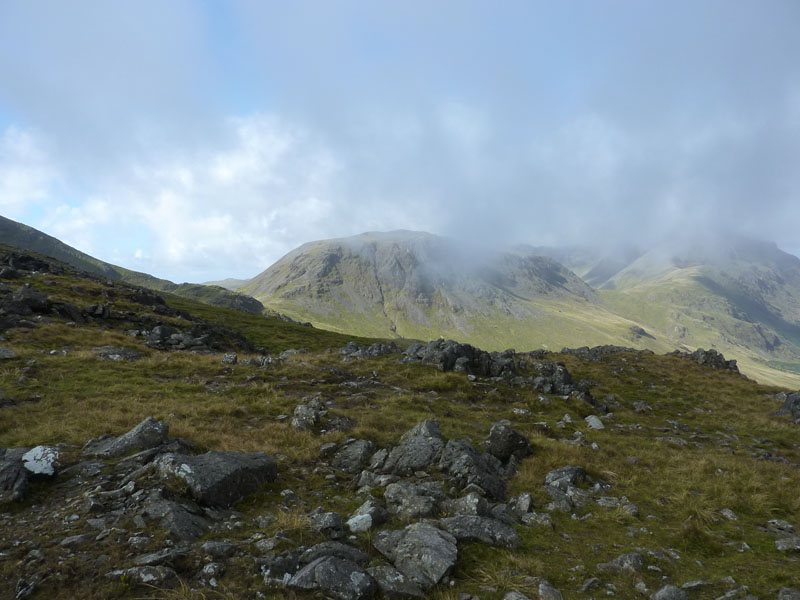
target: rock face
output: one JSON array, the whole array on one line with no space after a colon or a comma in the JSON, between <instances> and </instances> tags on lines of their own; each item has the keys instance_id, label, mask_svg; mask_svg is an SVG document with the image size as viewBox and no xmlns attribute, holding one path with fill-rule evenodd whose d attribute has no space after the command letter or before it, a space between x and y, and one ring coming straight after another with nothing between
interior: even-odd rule
<instances>
[{"instance_id":1,"label":"rock face","mask_svg":"<svg viewBox=\"0 0 800 600\"><path fill-rule=\"evenodd\" d=\"M355 563L349 560L331 556L324 556L312 562L299 571L289 582L289 587L305 590L317 590L329 597L338 600L364 600L374 596L378 588L376 581Z\"/></svg>"},{"instance_id":2,"label":"rock face","mask_svg":"<svg viewBox=\"0 0 800 600\"><path fill-rule=\"evenodd\" d=\"M436 463L440 456L445 444L439 426L439 422L435 420L425 420L403 435L399 445L392 450L383 465L382 472L400 475L408 475L418 470L422 470Z\"/></svg>"},{"instance_id":3,"label":"rock face","mask_svg":"<svg viewBox=\"0 0 800 600\"><path fill-rule=\"evenodd\" d=\"M257 490L261 485L274 481L277 477L277 465L269 455L262 453L211 452L196 456L190 456L170 453L159 457L155 462L162 476L179 478L186 483L193 497L204 504L215 506L231 506L247 495Z\"/></svg>"},{"instance_id":4,"label":"rock face","mask_svg":"<svg viewBox=\"0 0 800 600\"><path fill-rule=\"evenodd\" d=\"M105 436L89 441L84 448L83 452L85 456L105 459L118 457L131 452L146 450L166 443L168 437L169 427L164 421L156 421L153 417L149 417L133 429L119 437Z\"/></svg>"},{"instance_id":5,"label":"rock face","mask_svg":"<svg viewBox=\"0 0 800 600\"><path fill-rule=\"evenodd\" d=\"M375 537L374 545L382 554L394 564L395 568L423 590L428 590L444 579L455 568L457 556L457 539L451 534L441 530L428 523L423 522L410 525L402 530L381 532Z\"/></svg>"}]
</instances>

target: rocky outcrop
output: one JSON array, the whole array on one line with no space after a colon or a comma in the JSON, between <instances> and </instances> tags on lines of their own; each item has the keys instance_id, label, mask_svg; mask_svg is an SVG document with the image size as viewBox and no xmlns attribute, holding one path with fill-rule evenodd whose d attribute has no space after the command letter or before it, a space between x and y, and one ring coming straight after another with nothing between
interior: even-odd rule
<instances>
[{"instance_id":1,"label":"rocky outcrop","mask_svg":"<svg viewBox=\"0 0 800 600\"><path fill-rule=\"evenodd\" d=\"M482 377L511 377L516 375L515 352L511 350L490 353L479 349L467 344L463 344L450 340L436 340L425 344L416 343L409 346L405 352L406 362L415 362L434 366L441 371L456 371Z\"/></svg>"},{"instance_id":2,"label":"rocky outcrop","mask_svg":"<svg viewBox=\"0 0 800 600\"><path fill-rule=\"evenodd\" d=\"M438 461L445 444L437 420L425 420L403 435L398 446L392 449L382 466L381 472L402 475L407 475L419 470L426 469Z\"/></svg>"},{"instance_id":3,"label":"rocky outcrop","mask_svg":"<svg viewBox=\"0 0 800 600\"><path fill-rule=\"evenodd\" d=\"M277 474L277 465L271 457L264 453L216 452L212 451L196 456L167 453L155 460L155 464L162 477L174 477L185 482L191 495L199 502L212 506L231 506L263 485L275 481Z\"/></svg>"},{"instance_id":4,"label":"rocky outcrop","mask_svg":"<svg viewBox=\"0 0 800 600\"><path fill-rule=\"evenodd\" d=\"M736 360L727 360L722 354L713 349L707 350L700 348L695 351L690 353L677 350L669 354L669 356L674 356L686 359L695 362L699 365L719 370L726 370L735 373L739 373L739 371Z\"/></svg>"},{"instance_id":5,"label":"rocky outcrop","mask_svg":"<svg viewBox=\"0 0 800 600\"><path fill-rule=\"evenodd\" d=\"M84 456L105 459L119 457L132 452L150 449L166 443L168 437L169 427L165 422L156 420L152 417L148 417L133 429L121 436L115 437L107 435L90 441L84 446L83 452Z\"/></svg>"}]
</instances>

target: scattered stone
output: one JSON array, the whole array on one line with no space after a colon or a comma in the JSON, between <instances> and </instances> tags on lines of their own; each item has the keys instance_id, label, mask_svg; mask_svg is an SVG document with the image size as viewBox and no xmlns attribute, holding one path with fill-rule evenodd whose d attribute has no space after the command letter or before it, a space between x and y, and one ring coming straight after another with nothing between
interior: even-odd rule
<instances>
[{"instance_id":1,"label":"scattered stone","mask_svg":"<svg viewBox=\"0 0 800 600\"><path fill-rule=\"evenodd\" d=\"M511 428L509 422L500 422L492 425L490 430L489 437L485 444L486 451L501 461L506 463L513 455L518 461L530 455L532 451L530 442L527 438Z\"/></svg>"},{"instance_id":2,"label":"scattered stone","mask_svg":"<svg viewBox=\"0 0 800 600\"><path fill-rule=\"evenodd\" d=\"M800 589L784 587L782 587L778 594L777 600L800 600Z\"/></svg>"},{"instance_id":3,"label":"scattered stone","mask_svg":"<svg viewBox=\"0 0 800 600\"><path fill-rule=\"evenodd\" d=\"M149 417L132 429L120 437L104 436L90 441L84 446L83 454L90 457L107 459L121 456L132 452L150 449L166 443L169 429L168 424L162 421L156 421L153 417Z\"/></svg>"},{"instance_id":4,"label":"scattered stone","mask_svg":"<svg viewBox=\"0 0 800 600\"><path fill-rule=\"evenodd\" d=\"M5 347L0 347L0 360L5 360L12 359L16 357L16 353L12 349Z\"/></svg>"},{"instance_id":5,"label":"scattered stone","mask_svg":"<svg viewBox=\"0 0 800 600\"><path fill-rule=\"evenodd\" d=\"M455 568L457 556L457 539L451 534L441 530L428 523L421 522L410 525L400 531L382 531L377 534L373 545L401 572L413 583L419 586L422 590L427 591L444 579Z\"/></svg>"},{"instance_id":6,"label":"scattered stone","mask_svg":"<svg viewBox=\"0 0 800 600\"><path fill-rule=\"evenodd\" d=\"M308 518L311 529L330 539L340 539L344 534L343 524L340 514L333 512L321 512L317 514L311 514Z\"/></svg>"},{"instance_id":7,"label":"scattered stone","mask_svg":"<svg viewBox=\"0 0 800 600\"><path fill-rule=\"evenodd\" d=\"M237 546L233 543L221 541L209 541L202 544L201 548L204 553L218 559L231 557L237 552Z\"/></svg>"},{"instance_id":8,"label":"scattered stone","mask_svg":"<svg viewBox=\"0 0 800 600\"><path fill-rule=\"evenodd\" d=\"M409 580L404 574L390 566L386 565L381 565L368 568L367 571L376 581L381 592L387 600L405 600L424 599L425 595L421 588Z\"/></svg>"},{"instance_id":9,"label":"scattered stone","mask_svg":"<svg viewBox=\"0 0 800 600\"><path fill-rule=\"evenodd\" d=\"M474 492L472 492L464 496L456 499L446 499L442 505L442 511L447 514L456 515L468 515L487 516L489 513L489 505L486 499Z\"/></svg>"},{"instance_id":10,"label":"scattered stone","mask_svg":"<svg viewBox=\"0 0 800 600\"><path fill-rule=\"evenodd\" d=\"M555 487L565 492L568 486L577 486L586 481L587 476L584 468L577 466L567 466L551 471L545 476L545 485L551 487Z\"/></svg>"},{"instance_id":11,"label":"scattered stone","mask_svg":"<svg viewBox=\"0 0 800 600\"><path fill-rule=\"evenodd\" d=\"M183 558L187 553L183 550L168 547L161 550L136 557L133 562L137 566L145 566L170 565L174 566L174 563Z\"/></svg>"},{"instance_id":12,"label":"scattered stone","mask_svg":"<svg viewBox=\"0 0 800 600\"><path fill-rule=\"evenodd\" d=\"M372 442L365 440L354 439L344 442L336 452L331 463L334 468L353 474L359 473L365 466L369 464L370 459L375 452L375 446Z\"/></svg>"},{"instance_id":13,"label":"scattered stone","mask_svg":"<svg viewBox=\"0 0 800 600\"><path fill-rule=\"evenodd\" d=\"M541 600L563 600L563 597L561 593L547 581L543 581L539 583L538 589L538 593Z\"/></svg>"},{"instance_id":14,"label":"scattered stone","mask_svg":"<svg viewBox=\"0 0 800 600\"><path fill-rule=\"evenodd\" d=\"M426 469L439 460L445 444L440 429L438 420L426 420L421 422L402 436L399 445L391 450L382 467L381 472L402 475L409 475L417 471Z\"/></svg>"},{"instance_id":15,"label":"scattered stone","mask_svg":"<svg viewBox=\"0 0 800 600\"><path fill-rule=\"evenodd\" d=\"M302 431L314 429L319 426L322 418L327 414L327 410L321 400L317 397L312 399L308 404L303 404L299 405L295 408L291 422L292 426L297 429Z\"/></svg>"},{"instance_id":16,"label":"scattered stone","mask_svg":"<svg viewBox=\"0 0 800 600\"><path fill-rule=\"evenodd\" d=\"M495 519L471 515L461 515L453 517L445 518L440 520L442 527L459 541L479 542L490 545L512 548L519 546L520 542L517 532L511 527Z\"/></svg>"},{"instance_id":17,"label":"scattered stone","mask_svg":"<svg viewBox=\"0 0 800 600\"><path fill-rule=\"evenodd\" d=\"M238 361L238 355L234 353L227 353L223 355L221 363L229 365L236 365Z\"/></svg>"},{"instance_id":18,"label":"scattered stone","mask_svg":"<svg viewBox=\"0 0 800 600\"><path fill-rule=\"evenodd\" d=\"M619 556L611 562L607 563L601 563L597 564L597 570L602 572L611 573L618 573L623 571L640 572L644 570L645 566L645 562L643 556L637 552L625 554Z\"/></svg>"},{"instance_id":19,"label":"scattered stone","mask_svg":"<svg viewBox=\"0 0 800 600\"><path fill-rule=\"evenodd\" d=\"M176 477L184 481L193 497L200 502L213 506L231 506L246 496L256 491L264 484L273 482L277 477L277 464L268 454L259 452L249 453L211 451L197 456L190 456L170 453L161 456L154 461L162 477Z\"/></svg>"},{"instance_id":20,"label":"scattered stone","mask_svg":"<svg viewBox=\"0 0 800 600\"><path fill-rule=\"evenodd\" d=\"M788 536L794 535L795 531L795 527L791 524L784 520L776 519L767 521L767 531L774 534Z\"/></svg>"},{"instance_id":21,"label":"scattered stone","mask_svg":"<svg viewBox=\"0 0 800 600\"><path fill-rule=\"evenodd\" d=\"M793 536L778 540L775 543L776 549L782 552L796 552L800 551L800 536Z\"/></svg>"},{"instance_id":22,"label":"scattered stone","mask_svg":"<svg viewBox=\"0 0 800 600\"><path fill-rule=\"evenodd\" d=\"M177 586L179 582L176 572L172 568L161 566L142 566L113 571L106 574L106 578L114 580L122 580L130 584L134 584L145 585L158 588L173 588Z\"/></svg>"},{"instance_id":23,"label":"scattered stone","mask_svg":"<svg viewBox=\"0 0 800 600\"><path fill-rule=\"evenodd\" d=\"M688 597L685 591L673 585L666 585L660 589L651 596L651 600L688 600Z\"/></svg>"},{"instance_id":24,"label":"scattered stone","mask_svg":"<svg viewBox=\"0 0 800 600\"><path fill-rule=\"evenodd\" d=\"M332 556L324 556L309 564L294 575L288 583L289 587L305 590L319 590L324 594L337 600L361 600L371 598L376 594L378 587L374 579L354 562Z\"/></svg>"},{"instance_id":25,"label":"scattered stone","mask_svg":"<svg viewBox=\"0 0 800 600\"><path fill-rule=\"evenodd\" d=\"M490 454L476 450L466 439L450 440L442 452L439 464L440 469L448 474L452 483L459 489L463 490L471 486L475 486L484 492L491 498L501 501L505 499L506 493L505 473L501 462Z\"/></svg>"},{"instance_id":26,"label":"scattered stone","mask_svg":"<svg viewBox=\"0 0 800 600\"><path fill-rule=\"evenodd\" d=\"M60 465L60 454L57 448L49 446L37 446L24 454L22 457L22 462L25 469L32 475L38 475L47 477L51 477L55 475Z\"/></svg>"},{"instance_id":27,"label":"scattered stone","mask_svg":"<svg viewBox=\"0 0 800 600\"><path fill-rule=\"evenodd\" d=\"M356 510L346 524L349 530L354 533L366 531L383 524L388 520L389 516L388 511L374 499L369 499Z\"/></svg>"},{"instance_id":28,"label":"scattered stone","mask_svg":"<svg viewBox=\"0 0 800 600\"><path fill-rule=\"evenodd\" d=\"M738 517L735 512L728 508L725 508L720 511L720 515L726 519L730 521L734 521L738 520Z\"/></svg>"},{"instance_id":29,"label":"scattered stone","mask_svg":"<svg viewBox=\"0 0 800 600\"><path fill-rule=\"evenodd\" d=\"M530 597L525 595L520 592L516 591L510 591L503 596L503 600L531 600Z\"/></svg>"},{"instance_id":30,"label":"scattered stone","mask_svg":"<svg viewBox=\"0 0 800 600\"><path fill-rule=\"evenodd\" d=\"M590 429L601 430L605 429L605 426L598 416L594 415L590 415L585 418L585 421Z\"/></svg>"},{"instance_id":31,"label":"scattered stone","mask_svg":"<svg viewBox=\"0 0 800 600\"><path fill-rule=\"evenodd\" d=\"M434 482L419 484L415 484L404 480L386 486L384 496L388 511L404 519L414 519L435 516L439 511L439 503L444 500L446 496L440 486Z\"/></svg>"}]
</instances>

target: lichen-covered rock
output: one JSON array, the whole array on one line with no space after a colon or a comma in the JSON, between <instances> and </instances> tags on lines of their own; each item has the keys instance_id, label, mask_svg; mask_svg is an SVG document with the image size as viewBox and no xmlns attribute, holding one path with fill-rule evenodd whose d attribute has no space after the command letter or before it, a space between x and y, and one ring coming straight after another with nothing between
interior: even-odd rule
<instances>
[{"instance_id":1,"label":"lichen-covered rock","mask_svg":"<svg viewBox=\"0 0 800 600\"><path fill-rule=\"evenodd\" d=\"M105 436L89 441L84 447L83 452L85 456L108 459L118 457L136 451L146 450L166 443L168 437L169 427L165 422L156 420L152 417L148 417L131 430L119 437Z\"/></svg>"},{"instance_id":2,"label":"lichen-covered rock","mask_svg":"<svg viewBox=\"0 0 800 600\"><path fill-rule=\"evenodd\" d=\"M490 545L512 548L519 546L520 540L516 531L511 527L495 519L471 515L460 515L439 520L443 528L450 533L459 541L479 542Z\"/></svg>"},{"instance_id":3,"label":"lichen-covered rock","mask_svg":"<svg viewBox=\"0 0 800 600\"><path fill-rule=\"evenodd\" d=\"M344 536L344 530L341 516L337 513L333 512L322 512L315 514L311 514L308 518L309 524L312 530L330 539L338 539Z\"/></svg>"},{"instance_id":4,"label":"lichen-covered rock","mask_svg":"<svg viewBox=\"0 0 800 600\"><path fill-rule=\"evenodd\" d=\"M366 531L383 524L388 520L389 516L388 511L374 499L369 499L357 509L346 523L349 530L354 533Z\"/></svg>"},{"instance_id":5,"label":"lichen-covered rock","mask_svg":"<svg viewBox=\"0 0 800 600\"><path fill-rule=\"evenodd\" d=\"M487 496L496 500L504 500L506 495L506 484L504 478L505 473L502 463L492 455L475 449L467 440L461 439L459 440L450 440L443 451L439 464L440 469L448 474L451 481L461 490L473 485L484 491Z\"/></svg>"},{"instance_id":6,"label":"lichen-covered rock","mask_svg":"<svg viewBox=\"0 0 800 600\"><path fill-rule=\"evenodd\" d=\"M384 497L389 512L405 519L413 519L430 517L438 514L440 502L446 499L446 495L439 485L433 482L419 484L415 484L405 480L401 480L386 487Z\"/></svg>"},{"instance_id":7,"label":"lichen-covered rock","mask_svg":"<svg viewBox=\"0 0 800 600\"><path fill-rule=\"evenodd\" d=\"M564 491L570 486L577 486L583 483L586 479L586 472L584 468L579 466L566 466L561 468L550 471L545 478L545 485L558 488Z\"/></svg>"},{"instance_id":8,"label":"lichen-covered rock","mask_svg":"<svg viewBox=\"0 0 800 600\"><path fill-rule=\"evenodd\" d=\"M197 456L190 456L172 453L163 455L156 459L155 464L163 477L177 477L185 482L192 496L201 503L213 506L231 506L246 496L256 491L263 485L274 481L277 477L277 464L268 454L259 452L249 453L211 451Z\"/></svg>"},{"instance_id":9,"label":"lichen-covered rock","mask_svg":"<svg viewBox=\"0 0 800 600\"><path fill-rule=\"evenodd\" d=\"M404 574L392 567L387 565L381 565L368 568L367 571L376 581L383 596L388 600L407 600L424 599L425 595L420 587L408 579Z\"/></svg>"},{"instance_id":10,"label":"lichen-covered rock","mask_svg":"<svg viewBox=\"0 0 800 600\"><path fill-rule=\"evenodd\" d=\"M512 456L519 460L530 455L532 451L530 441L524 436L513 429L508 422L500 422L492 425L488 439L485 444L486 452L494 456L498 459L504 462L508 461Z\"/></svg>"},{"instance_id":11,"label":"lichen-covered rock","mask_svg":"<svg viewBox=\"0 0 800 600\"><path fill-rule=\"evenodd\" d=\"M324 556L312 562L296 573L288 583L289 587L304 590L318 590L327 596L339 600L364 600L374 597L378 589L377 584L373 578L354 562L333 556Z\"/></svg>"},{"instance_id":12,"label":"lichen-covered rock","mask_svg":"<svg viewBox=\"0 0 800 600\"><path fill-rule=\"evenodd\" d=\"M402 436L399 445L392 449L382 466L382 472L400 475L408 475L427 468L438 461L444 447L444 440L439 427L439 422L435 420L426 420L421 422Z\"/></svg>"},{"instance_id":13,"label":"lichen-covered rock","mask_svg":"<svg viewBox=\"0 0 800 600\"><path fill-rule=\"evenodd\" d=\"M364 568L369 562L369 556L360 550L352 546L336 541L327 541L315 545L303 552L300 556L300 562L304 564L309 564L322 557L331 556L348 560Z\"/></svg>"},{"instance_id":14,"label":"lichen-covered rock","mask_svg":"<svg viewBox=\"0 0 800 600\"><path fill-rule=\"evenodd\" d=\"M51 477L55 475L60 465L60 453L57 448L49 446L38 446L25 453L22 457L22 462L25 469L32 475Z\"/></svg>"},{"instance_id":15,"label":"lichen-covered rock","mask_svg":"<svg viewBox=\"0 0 800 600\"><path fill-rule=\"evenodd\" d=\"M651 600L688 600L688 596L685 591L673 585L666 585L660 589L651 596Z\"/></svg>"},{"instance_id":16,"label":"lichen-covered rock","mask_svg":"<svg viewBox=\"0 0 800 600\"><path fill-rule=\"evenodd\" d=\"M427 591L444 579L455 568L457 557L457 540L453 535L424 521L407 526L404 530L392 531L383 531L377 534L374 545L388 560L413 583L419 586L422 590Z\"/></svg>"},{"instance_id":17,"label":"lichen-covered rock","mask_svg":"<svg viewBox=\"0 0 800 600\"><path fill-rule=\"evenodd\" d=\"M335 453L331 463L334 468L353 474L359 473L365 466L369 464L370 459L375 452L375 445L371 442L367 440L353 439L345 442L341 446Z\"/></svg>"}]
</instances>

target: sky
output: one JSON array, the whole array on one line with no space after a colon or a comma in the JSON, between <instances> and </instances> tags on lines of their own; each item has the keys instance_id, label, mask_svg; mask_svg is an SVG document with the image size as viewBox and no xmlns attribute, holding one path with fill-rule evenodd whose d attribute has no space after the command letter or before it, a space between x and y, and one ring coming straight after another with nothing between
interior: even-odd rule
<instances>
[{"instance_id":1,"label":"sky","mask_svg":"<svg viewBox=\"0 0 800 600\"><path fill-rule=\"evenodd\" d=\"M536 245L649 243L679 234L721 230L775 241L783 249L800 255L800 3L795 0L738 0L388 1L152 0L122 1L0 0L0 214L42 230L102 260L180 282L252 277L303 242L376 230L419 229L486 246L520 242Z\"/></svg>"}]
</instances>

